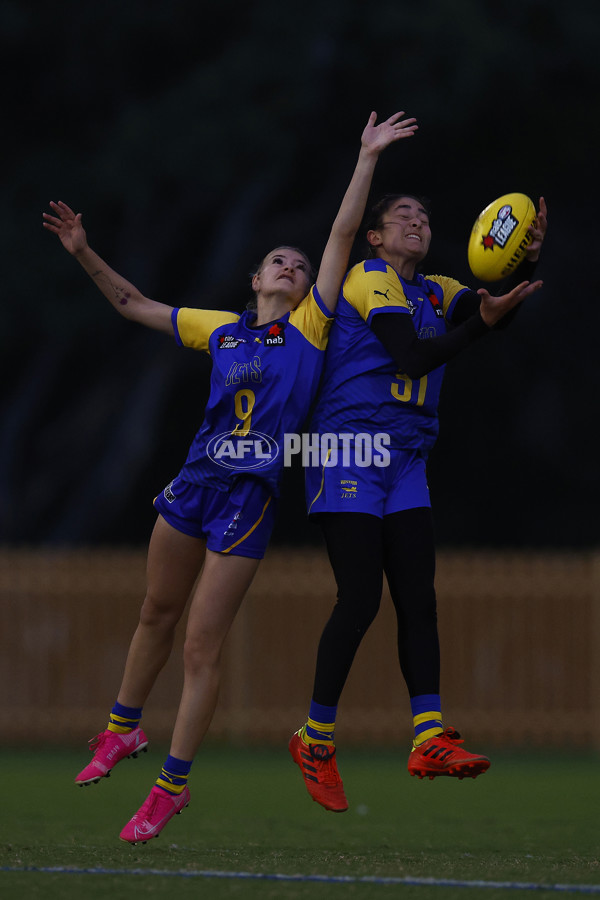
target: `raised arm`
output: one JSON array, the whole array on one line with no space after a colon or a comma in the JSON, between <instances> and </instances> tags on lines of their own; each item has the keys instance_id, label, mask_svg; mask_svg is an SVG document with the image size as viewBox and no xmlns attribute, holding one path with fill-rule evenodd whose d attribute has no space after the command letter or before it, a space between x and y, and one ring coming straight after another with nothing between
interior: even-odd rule
<instances>
[{"instance_id":1,"label":"raised arm","mask_svg":"<svg viewBox=\"0 0 600 900\"><path fill-rule=\"evenodd\" d=\"M413 379L420 378L449 361L471 344L486 334L505 316L527 298L541 288L542 281L524 282L505 295L494 297L484 289L465 297L465 305L468 301L472 306L471 314L449 331L432 337L420 338L409 315L392 311L379 313L373 317L370 327L397 364L399 371Z\"/></svg>"},{"instance_id":2,"label":"raised arm","mask_svg":"<svg viewBox=\"0 0 600 900\"><path fill-rule=\"evenodd\" d=\"M63 201L49 203L54 214L43 213L43 224L45 228L58 236L63 246L79 263L118 312L126 318L171 335L174 333L171 318L172 307L145 297L137 288L117 273L89 247L83 226L81 213L76 214Z\"/></svg>"},{"instance_id":3,"label":"raised arm","mask_svg":"<svg viewBox=\"0 0 600 900\"><path fill-rule=\"evenodd\" d=\"M331 230L322 258L316 282L317 289L324 302L332 312L335 308L342 282L347 269L350 255L356 234L361 223L367 201L374 171L379 155L388 145L396 141L413 135L418 128L415 118L403 119L404 112L398 112L379 125L375 124L377 116L372 112L361 138L361 147L356 167Z\"/></svg>"}]
</instances>

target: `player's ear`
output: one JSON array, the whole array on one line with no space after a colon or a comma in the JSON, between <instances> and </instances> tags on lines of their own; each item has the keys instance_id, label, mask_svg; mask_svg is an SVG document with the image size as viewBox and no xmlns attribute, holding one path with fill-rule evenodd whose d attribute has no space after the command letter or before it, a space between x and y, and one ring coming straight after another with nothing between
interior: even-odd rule
<instances>
[{"instance_id":1,"label":"player's ear","mask_svg":"<svg viewBox=\"0 0 600 900\"><path fill-rule=\"evenodd\" d=\"M257 273L253 275L251 283L252 290L256 293L257 293L259 289L260 279L260 273Z\"/></svg>"},{"instance_id":2,"label":"player's ear","mask_svg":"<svg viewBox=\"0 0 600 900\"><path fill-rule=\"evenodd\" d=\"M379 247L382 243L382 239L381 232L376 230L369 230L366 235L367 240L370 245L374 247Z\"/></svg>"}]
</instances>

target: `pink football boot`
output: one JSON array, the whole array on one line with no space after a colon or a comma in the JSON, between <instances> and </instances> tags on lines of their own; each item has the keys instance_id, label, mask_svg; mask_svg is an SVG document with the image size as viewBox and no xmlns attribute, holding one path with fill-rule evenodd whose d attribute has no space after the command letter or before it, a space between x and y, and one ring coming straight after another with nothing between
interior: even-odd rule
<instances>
[{"instance_id":1,"label":"pink football boot","mask_svg":"<svg viewBox=\"0 0 600 900\"><path fill-rule=\"evenodd\" d=\"M94 754L92 761L76 776L75 783L80 786L85 786L99 782L102 777L108 777L112 769L118 762L127 757L137 757L138 753L147 749L148 741L140 726L128 733L120 734L107 730L99 734L89 742L90 749Z\"/></svg>"},{"instance_id":2,"label":"pink football boot","mask_svg":"<svg viewBox=\"0 0 600 900\"><path fill-rule=\"evenodd\" d=\"M123 829L120 835L120 839L133 845L139 842L144 844L151 838L158 837L161 831L174 815L179 814L190 803L190 793L187 785L179 795L171 794L161 788L154 786L145 802Z\"/></svg>"}]
</instances>

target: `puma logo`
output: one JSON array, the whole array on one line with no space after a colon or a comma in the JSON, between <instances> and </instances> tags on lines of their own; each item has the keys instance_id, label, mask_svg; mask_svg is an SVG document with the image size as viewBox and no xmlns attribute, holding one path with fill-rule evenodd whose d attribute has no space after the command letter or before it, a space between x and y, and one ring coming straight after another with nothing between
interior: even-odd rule
<instances>
[{"instance_id":1,"label":"puma logo","mask_svg":"<svg viewBox=\"0 0 600 900\"><path fill-rule=\"evenodd\" d=\"M385 292L377 291L379 290L374 290L374 294L384 296L389 303L389 299L388 294L389 290L388 288Z\"/></svg>"}]
</instances>

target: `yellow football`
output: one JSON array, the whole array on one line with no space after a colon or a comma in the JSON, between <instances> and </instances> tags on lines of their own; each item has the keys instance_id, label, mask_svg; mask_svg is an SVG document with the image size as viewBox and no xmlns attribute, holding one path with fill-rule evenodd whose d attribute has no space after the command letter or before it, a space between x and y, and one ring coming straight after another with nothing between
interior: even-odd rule
<instances>
[{"instance_id":1,"label":"yellow football","mask_svg":"<svg viewBox=\"0 0 600 900\"><path fill-rule=\"evenodd\" d=\"M473 226L468 245L468 263L473 274L482 281L498 281L511 274L524 259L526 249L533 239L529 229L536 218L536 210L533 201L524 193L510 193L500 197L485 208L478 217Z\"/></svg>"}]
</instances>

